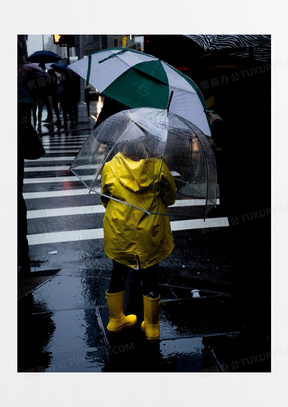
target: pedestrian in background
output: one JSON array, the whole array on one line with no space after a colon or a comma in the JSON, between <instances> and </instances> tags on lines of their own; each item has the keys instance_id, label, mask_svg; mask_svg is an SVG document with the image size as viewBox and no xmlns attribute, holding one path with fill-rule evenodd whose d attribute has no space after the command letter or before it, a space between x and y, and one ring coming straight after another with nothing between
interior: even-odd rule
<instances>
[{"instance_id":1,"label":"pedestrian in background","mask_svg":"<svg viewBox=\"0 0 288 407\"><path fill-rule=\"evenodd\" d=\"M104 230L104 250L108 257L114 261L109 289L105 292L109 313L108 331L114 333L136 325L137 317L133 314L125 316L123 312L126 279L130 268L141 272L144 310L144 320L140 327L145 333L148 340L157 340L160 336L159 312L160 296L157 282L159 262L163 260L172 252L174 245L170 224L169 217L155 214L149 214L136 207L143 207L143 202L150 207L153 203L159 213L167 213L167 207L175 202L176 186L173 178L165 162L155 157L150 157L143 144L139 141L121 143L120 150L111 161L107 162L102 170L101 181L102 202L106 209L103 222ZM118 201L133 202L135 207ZM108 197L117 197L117 201ZM155 195L153 191L157 183Z\"/></svg>"},{"instance_id":2,"label":"pedestrian in background","mask_svg":"<svg viewBox=\"0 0 288 407\"><path fill-rule=\"evenodd\" d=\"M53 120L52 101L52 97L51 92L49 86L49 81L45 82L44 80L42 87L43 87L41 94L41 98L39 98L38 105L38 128L37 126L38 133L42 133L42 126L41 128L42 120L42 114L44 107L45 104L46 106L48 115L46 120L44 121L49 123L49 129L52 133L54 129L53 124ZM45 70L45 64L39 64L39 67L43 69L44 72Z\"/></svg>"},{"instance_id":3,"label":"pedestrian in background","mask_svg":"<svg viewBox=\"0 0 288 407\"><path fill-rule=\"evenodd\" d=\"M50 77L49 92L51 96L52 107L55 113L57 119L55 123L52 124L54 124L59 128L61 128L61 121L60 114L58 106L58 81L56 73L53 69L48 69L48 73Z\"/></svg>"},{"instance_id":4,"label":"pedestrian in background","mask_svg":"<svg viewBox=\"0 0 288 407\"><path fill-rule=\"evenodd\" d=\"M77 90L77 78L73 77L75 76L69 72L67 74L63 74L63 76L58 89L58 98L60 102L60 106L63 114L64 128L66 131L68 128L68 118L70 121L70 127L73 128L76 121L76 108L78 95Z\"/></svg>"}]
</instances>

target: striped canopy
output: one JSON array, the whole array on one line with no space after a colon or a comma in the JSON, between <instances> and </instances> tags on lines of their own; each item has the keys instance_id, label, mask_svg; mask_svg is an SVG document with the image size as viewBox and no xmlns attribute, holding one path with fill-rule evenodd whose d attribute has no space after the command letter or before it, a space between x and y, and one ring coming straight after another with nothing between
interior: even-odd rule
<instances>
[{"instance_id":1,"label":"striped canopy","mask_svg":"<svg viewBox=\"0 0 288 407\"><path fill-rule=\"evenodd\" d=\"M165 62L153 56L132 49L124 48L113 48L100 51L82 59L70 65L69 68L79 75L96 88L101 93L116 100L130 108L147 107L166 109L168 104L169 98L173 90L173 95L169 109L172 112L188 120L197 126L205 134L211 136L208 119L204 111L207 107L201 92L195 83L188 77Z\"/></svg>"}]
</instances>

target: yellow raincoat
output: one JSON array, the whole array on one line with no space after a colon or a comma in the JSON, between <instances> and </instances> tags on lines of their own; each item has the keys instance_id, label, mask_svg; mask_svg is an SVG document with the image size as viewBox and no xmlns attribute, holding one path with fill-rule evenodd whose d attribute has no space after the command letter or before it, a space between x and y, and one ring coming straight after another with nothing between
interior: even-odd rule
<instances>
[{"instance_id":1,"label":"yellow raincoat","mask_svg":"<svg viewBox=\"0 0 288 407\"><path fill-rule=\"evenodd\" d=\"M142 159L138 161L134 161L123 154L118 152L112 160L104 165L101 177L101 192L106 195L130 203L127 205L101 195L101 200L106 209L103 222L104 228L104 250L108 257L124 265L137 269L139 260L140 268L144 269L162 261L173 251L174 244L168 215L149 214L130 205L154 212L167 214L167 206L172 205L175 201L176 188L174 180L166 164L157 158Z\"/></svg>"}]
</instances>

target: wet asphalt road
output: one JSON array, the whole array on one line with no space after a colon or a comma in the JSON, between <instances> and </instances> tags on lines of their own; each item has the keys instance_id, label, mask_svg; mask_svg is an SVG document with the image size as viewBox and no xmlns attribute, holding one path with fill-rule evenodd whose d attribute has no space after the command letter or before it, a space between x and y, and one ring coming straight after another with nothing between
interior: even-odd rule
<instances>
[{"instance_id":1,"label":"wet asphalt road","mask_svg":"<svg viewBox=\"0 0 288 407\"><path fill-rule=\"evenodd\" d=\"M161 265L160 278L161 298L165 305L160 310L161 337L157 344L148 344L140 328L143 314L142 301L137 273L132 271L126 292L126 312L136 313L138 320L136 326L113 337L107 334L108 313L105 300L105 292L109 285L111 262L104 253L101 231L104 212L100 208L98 213L90 212L93 207L101 208L99 196L84 194L85 187L68 172L69 165L90 132L82 129L78 131L60 132L50 136L43 133L42 140L46 150L45 156L38 161L26 161L23 192L28 212L28 240L30 245L31 277L19 279L18 298L18 372L25 372L181 372L242 371L249 368L249 354L227 355L226 332L237 335L239 327L231 290L231 261L228 248L230 229L214 222L214 227L199 229L186 228L174 231L175 250ZM217 210L211 213L210 218L219 217ZM67 214L71 208L76 209L76 214ZM255 367L261 370L264 360Z\"/></svg>"}]
</instances>

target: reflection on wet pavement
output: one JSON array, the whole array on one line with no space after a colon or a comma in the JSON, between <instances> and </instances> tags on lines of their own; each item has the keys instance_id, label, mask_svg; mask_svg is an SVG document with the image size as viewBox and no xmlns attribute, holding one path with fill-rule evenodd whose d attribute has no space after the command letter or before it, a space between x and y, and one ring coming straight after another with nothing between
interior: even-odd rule
<instances>
[{"instance_id":1,"label":"reflection on wet pavement","mask_svg":"<svg viewBox=\"0 0 288 407\"><path fill-rule=\"evenodd\" d=\"M21 298L19 302L18 351L18 371L25 372L39 371L48 372L180 372L221 371L210 348L203 344L203 337L217 335L227 331L237 331L238 326L235 320L235 313L229 296L217 295L212 292L197 290L197 297L191 287L180 287L164 284L160 286L162 299L165 305L160 310L161 337L159 343L149 343L140 328L143 314L142 298L137 277L130 277L130 282L127 286L125 307L124 311L136 313L138 320L135 326L114 336L107 333L106 328L109 318L105 300L105 293L109 283L108 274L104 272L69 275L66 271L51 278L36 289Z\"/></svg>"}]
</instances>

